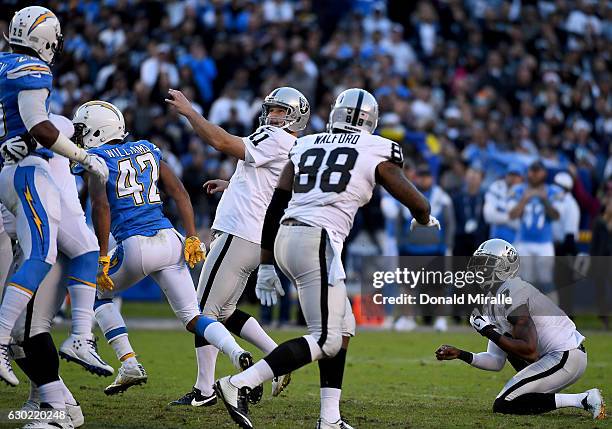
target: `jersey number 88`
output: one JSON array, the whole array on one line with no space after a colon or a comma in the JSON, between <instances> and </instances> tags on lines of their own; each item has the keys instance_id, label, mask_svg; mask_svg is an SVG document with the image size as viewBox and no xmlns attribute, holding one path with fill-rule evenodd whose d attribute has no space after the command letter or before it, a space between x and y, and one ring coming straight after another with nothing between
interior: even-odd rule
<instances>
[{"instance_id":1,"label":"jersey number 88","mask_svg":"<svg viewBox=\"0 0 612 429\"><path fill-rule=\"evenodd\" d=\"M354 167L357 161L358 153L356 149L343 147L334 149L328 153L324 148L313 148L304 152L300 158L298 166L298 171L294 180L293 191L297 193L305 193L315 188L319 169L327 156L325 163L326 168L321 176L319 187L322 192L334 192L339 193L345 191L351 178L351 171ZM302 183L303 177L306 177L306 182Z\"/></svg>"}]
</instances>

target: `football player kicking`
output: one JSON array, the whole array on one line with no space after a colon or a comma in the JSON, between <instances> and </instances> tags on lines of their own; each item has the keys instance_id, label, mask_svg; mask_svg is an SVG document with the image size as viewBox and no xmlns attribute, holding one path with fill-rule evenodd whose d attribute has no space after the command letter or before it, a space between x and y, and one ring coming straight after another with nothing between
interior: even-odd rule
<instances>
[{"instance_id":1,"label":"football player kicking","mask_svg":"<svg viewBox=\"0 0 612 429\"><path fill-rule=\"evenodd\" d=\"M90 101L79 107L73 120L76 131L75 140L105 161L110 171L109 181L102 183L86 172L84 178L88 185L94 227L100 247L100 254L97 279L98 295L95 306L95 318L121 363L117 378L104 392L109 395L119 393L134 385L146 383L147 374L137 360L129 341L125 323L116 305L112 300L116 293L128 288L149 275L162 289L175 313L189 331L211 343L230 356L232 363L243 370L253 364L251 355L242 349L223 325L210 318L202 317L198 308L195 288L186 262L192 267L205 258L202 245L197 237L192 206L187 193L182 184L162 158L160 150L149 141L123 142L126 135L123 114L113 105L103 101ZM188 238L184 239L173 227L162 211L162 201L158 187L159 182L175 202ZM118 245L109 252L108 245L111 232ZM84 170L77 165L73 170L77 175Z\"/></svg>"},{"instance_id":2,"label":"football player kicking","mask_svg":"<svg viewBox=\"0 0 612 429\"><path fill-rule=\"evenodd\" d=\"M239 159L236 169L218 205L212 229L211 249L201 272L197 291L201 309L204 315L220 321L234 334L246 340L257 347L266 355L278 346L260 326L256 319L236 307L251 273L258 267L262 226L266 208L270 201L280 173L287 160L288 152L295 143L297 133L306 127L310 114L310 107L305 97L298 91L289 87L281 87L272 91L263 102L259 128L250 136L243 138L232 135L199 115L180 91L170 90L167 102L188 119L196 132L206 142L221 152ZM207 406L216 403L216 395L213 389L217 350L201 338L196 338L195 342L198 368L197 381L192 390L171 405ZM286 386L291 378L288 373L272 381L272 395L277 396ZM249 400L255 403L259 401L264 389L259 386L249 394ZM259 268L258 278L268 277L275 271L268 265ZM258 295L266 293L257 289Z\"/></svg>"},{"instance_id":3,"label":"football player kicking","mask_svg":"<svg viewBox=\"0 0 612 429\"><path fill-rule=\"evenodd\" d=\"M49 66L61 50L62 38L59 22L54 14L46 8L35 6L19 10L12 19L9 28L8 42L13 52L0 53L0 151L5 162L0 175L0 201L16 218L16 233L25 261L9 280L0 309L0 378L12 386L19 384L9 361L8 350L11 333L17 319L27 306L56 259L58 248L70 258L70 290L73 297L73 334L61 348L81 364L104 375L112 375L112 369L102 361L96 353L91 332L92 303L95 296L95 270L98 253L97 245L87 249L88 241L73 227L71 214L65 208L69 205L51 173L48 160L56 153L79 163L97 179L107 180L108 170L103 162L75 145L50 122L47 111L48 97L52 87L52 74ZM57 351L48 332L27 339L25 351L38 362L36 368L45 373L37 380L42 402L63 407L64 402L59 384Z\"/></svg>"},{"instance_id":4,"label":"football player kicking","mask_svg":"<svg viewBox=\"0 0 612 429\"><path fill-rule=\"evenodd\" d=\"M329 399L333 410L338 410L348 339L355 326L344 283L345 275L341 260L344 241L350 230L357 210L369 201L377 182L410 209L414 216L413 224L439 227L439 222L430 216L429 202L405 177L402 168L402 153L398 144L373 134L378 118L378 104L371 94L361 89L349 89L339 95L331 112L328 126L329 132L301 137L290 151L290 160L283 170L265 217L262 235L261 263L272 273L257 281L272 284L278 281L272 264L274 260L297 288L300 305L308 326L308 334L281 344L251 368L239 374L217 380L215 388L234 421L243 428L252 428L246 397L250 389L269 379L286 374L314 361L321 361L320 369L322 401ZM350 428L337 412L333 419L325 416L318 420L317 428ZM334 398L324 398L326 392L334 393Z\"/></svg>"},{"instance_id":5,"label":"football player kicking","mask_svg":"<svg viewBox=\"0 0 612 429\"><path fill-rule=\"evenodd\" d=\"M512 303L486 304L481 311L475 308L469 321L480 334L488 339L487 351L474 354L446 344L436 350L437 360L460 359L474 367L491 371L501 371L507 358L519 372L509 380L497 396L493 404L493 412L512 414L538 414L566 407L575 407L590 412L594 419L603 419L605 415L605 406L600 390L595 388L577 394L557 393L575 383L583 374L587 366L587 354L583 342L585 338L577 329L571 319L548 298L518 276L519 258L516 249L506 241L499 239L491 239L481 244L468 263L468 269L484 273L485 281L481 284L489 296L508 297Z\"/></svg>"}]
</instances>

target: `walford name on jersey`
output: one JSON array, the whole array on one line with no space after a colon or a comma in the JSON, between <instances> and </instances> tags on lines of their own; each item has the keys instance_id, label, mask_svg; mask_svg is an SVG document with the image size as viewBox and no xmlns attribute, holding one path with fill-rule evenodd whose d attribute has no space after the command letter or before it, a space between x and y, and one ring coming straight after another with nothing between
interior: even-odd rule
<instances>
[{"instance_id":1,"label":"walford name on jersey","mask_svg":"<svg viewBox=\"0 0 612 429\"><path fill-rule=\"evenodd\" d=\"M344 144L356 144L361 136L361 134L338 133L340 134L325 134L317 136L314 145L321 144L331 143Z\"/></svg>"},{"instance_id":2,"label":"walford name on jersey","mask_svg":"<svg viewBox=\"0 0 612 429\"><path fill-rule=\"evenodd\" d=\"M119 146L115 148L104 149L104 151L108 156L112 158L117 157L122 157L146 153L151 151L146 145L142 144L137 144L126 148Z\"/></svg>"}]
</instances>

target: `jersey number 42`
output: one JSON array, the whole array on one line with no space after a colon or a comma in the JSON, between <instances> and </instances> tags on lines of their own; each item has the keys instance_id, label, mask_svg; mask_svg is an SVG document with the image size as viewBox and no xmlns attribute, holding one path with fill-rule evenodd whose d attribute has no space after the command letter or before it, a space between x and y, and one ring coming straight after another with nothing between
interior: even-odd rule
<instances>
[{"instance_id":1,"label":"jersey number 42","mask_svg":"<svg viewBox=\"0 0 612 429\"><path fill-rule=\"evenodd\" d=\"M132 197L135 205L139 206L145 203L143 194L145 185L148 185L147 196L147 203L152 204L161 203L161 198L157 186L159 175L159 168L157 163L153 154L149 152L137 156L135 159L138 169L133 165L132 158L125 158L118 161L118 172L116 188L118 198ZM146 179L138 181L138 178L143 176L148 169L149 174L148 183Z\"/></svg>"}]
</instances>

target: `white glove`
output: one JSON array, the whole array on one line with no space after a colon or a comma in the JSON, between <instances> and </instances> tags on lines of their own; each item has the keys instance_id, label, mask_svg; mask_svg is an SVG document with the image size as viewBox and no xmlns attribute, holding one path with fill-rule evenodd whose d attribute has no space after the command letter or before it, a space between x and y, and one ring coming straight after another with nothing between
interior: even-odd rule
<instances>
[{"instance_id":1,"label":"white glove","mask_svg":"<svg viewBox=\"0 0 612 429\"><path fill-rule=\"evenodd\" d=\"M22 136L19 135L7 140L6 140L0 149L0 154L4 160L8 163L16 163L22 160L29 154L30 150L28 143L24 140Z\"/></svg>"},{"instance_id":2,"label":"white glove","mask_svg":"<svg viewBox=\"0 0 612 429\"><path fill-rule=\"evenodd\" d=\"M264 306L272 306L277 304L277 295L284 296L285 294L281 282L276 272L274 265L268 264L261 264L258 270L257 281L255 290L256 296Z\"/></svg>"},{"instance_id":3,"label":"white glove","mask_svg":"<svg viewBox=\"0 0 612 429\"><path fill-rule=\"evenodd\" d=\"M420 224L414 217L412 220L410 226L410 231L413 231L415 228L420 227L426 228L433 227L437 228L438 230L442 229L439 222L435 217L430 215L428 223L425 225Z\"/></svg>"},{"instance_id":4,"label":"white glove","mask_svg":"<svg viewBox=\"0 0 612 429\"><path fill-rule=\"evenodd\" d=\"M105 183L109 176L109 171L108 167L105 162L102 158L94 154L87 154L86 158L80 163L86 171L95 175L99 177L101 181Z\"/></svg>"},{"instance_id":5,"label":"white glove","mask_svg":"<svg viewBox=\"0 0 612 429\"><path fill-rule=\"evenodd\" d=\"M471 314L470 319L470 323L475 330L482 335L490 329L494 329L495 327L488 316L481 314L479 310L476 307Z\"/></svg>"}]
</instances>

